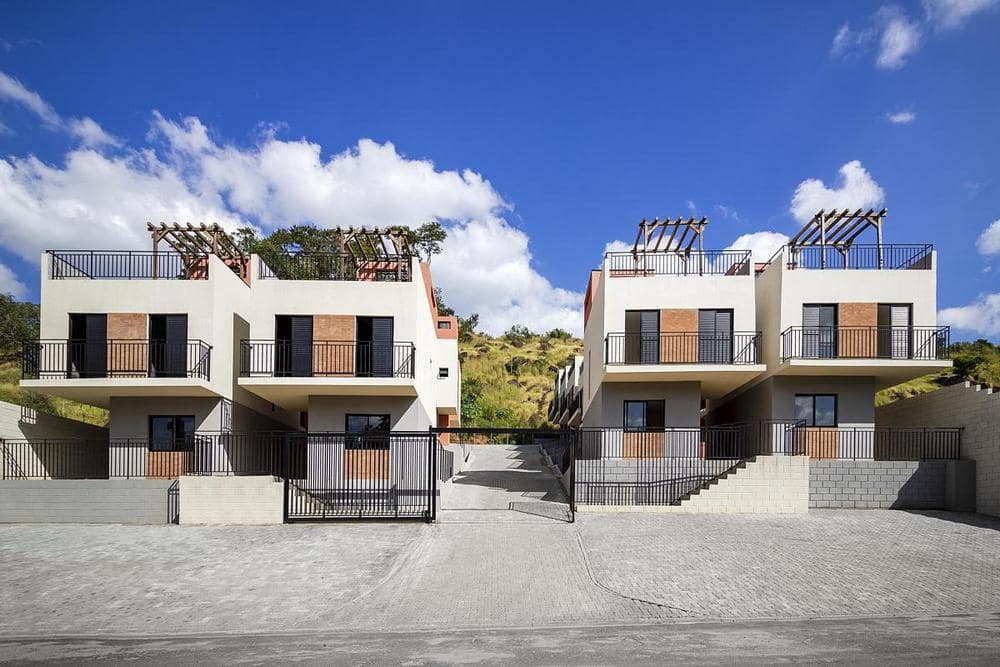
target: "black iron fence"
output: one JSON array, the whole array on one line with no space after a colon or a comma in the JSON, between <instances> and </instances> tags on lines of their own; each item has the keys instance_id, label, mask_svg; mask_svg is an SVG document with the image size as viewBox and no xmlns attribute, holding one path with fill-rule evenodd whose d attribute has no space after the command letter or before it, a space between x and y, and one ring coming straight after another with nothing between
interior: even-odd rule
<instances>
[{"instance_id":1,"label":"black iron fence","mask_svg":"<svg viewBox=\"0 0 1000 667\"><path fill-rule=\"evenodd\" d=\"M129 340L117 339L95 341L70 339L24 341L22 353L22 379L104 378L156 378L185 377L210 380L212 346L201 340L193 339L178 343L160 340Z\"/></svg>"},{"instance_id":2,"label":"black iron fence","mask_svg":"<svg viewBox=\"0 0 1000 667\"><path fill-rule=\"evenodd\" d=\"M760 353L759 348L760 332L737 332L719 335L711 335L694 332L677 333L609 333L605 340L605 360L608 365L657 364L759 364Z\"/></svg>"},{"instance_id":3,"label":"black iron fence","mask_svg":"<svg viewBox=\"0 0 1000 667\"><path fill-rule=\"evenodd\" d=\"M813 427L798 425L789 430L785 443L789 453L796 455L806 455L813 459L896 461L955 460L961 459L962 428L886 428L864 427Z\"/></svg>"},{"instance_id":4,"label":"black iron fence","mask_svg":"<svg viewBox=\"0 0 1000 667\"><path fill-rule=\"evenodd\" d=\"M670 252L609 252L605 254L605 265L610 277L627 277L661 275L716 275L731 276L735 275L748 276L751 272L751 252L744 250L721 250L684 253Z\"/></svg>"},{"instance_id":5,"label":"black iron fence","mask_svg":"<svg viewBox=\"0 0 1000 667\"><path fill-rule=\"evenodd\" d=\"M310 344L279 340L243 340L240 344L240 374L245 377L379 377L413 378L415 374L415 346L409 342L398 342L387 344L356 341L315 341Z\"/></svg>"},{"instance_id":6,"label":"black iron fence","mask_svg":"<svg viewBox=\"0 0 1000 667\"><path fill-rule=\"evenodd\" d=\"M49 250L51 268L49 277L56 279L84 278L89 279L165 279L188 280L207 279L209 262L207 254L181 254L174 252L87 250Z\"/></svg>"},{"instance_id":7,"label":"black iron fence","mask_svg":"<svg viewBox=\"0 0 1000 667\"><path fill-rule=\"evenodd\" d=\"M300 252L302 253L270 254L261 256L260 271L259 278L264 279L295 280L330 280L392 282L408 282L412 280L411 271L411 257L396 255L367 259L358 259L348 254Z\"/></svg>"},{"instance_id":8,"label":"black iron fence","mask_svg":"<svg viewBox=\"0 0 1000 667\"><path fill-rule=\"evenodd\" d=\"M845 326L817 327L790 327L781 334L782 359L899 359L926 360L949 359L950 327Z\"/></svg>"},{"instance_id":9,"label":"black iron fence","mask_svg":"<svg viewBox=\"0 0 1000 667\"><path fill-rule=\"evenodd\" d=\"M778 250L768 263L769 264L782 255L788 269L862 269L893 270L928 270L932 268L933 244L899 245L890 244L876 245L862 245L858 244L844 249L830 245L800 246L792 248L785 246Z\"/></svg>"}]
</instances>

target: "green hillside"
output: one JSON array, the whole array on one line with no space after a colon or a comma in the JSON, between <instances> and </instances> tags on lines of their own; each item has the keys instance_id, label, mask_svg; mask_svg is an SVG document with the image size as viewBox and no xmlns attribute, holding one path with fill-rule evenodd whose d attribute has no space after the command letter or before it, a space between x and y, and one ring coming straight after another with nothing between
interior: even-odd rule
<instances>
[{"instance_id":1,"label":"green hillside","mask_svg":"<svg viewBox=\"0 0 1000 667\"><path fill-rule=\"evenodd\" d=\"M21 377L20 367L17 362L1 362L0 367L0 401L7 402L32 408L39 411L81 421L100 426L105 426L108 418L108 410L91 406L60 398L48 396L25 390L18 385Z\"/></svg>"},{"instance_id":2,"label":"green hillside","mask_svg":"<svg viewBox=\"0 0 1000 667\"><path fill-rule=\"evenodd\" d=\"M879 392L876 396L876 405L883 405L904 398L932 391L966 379L989 385L1000 386L1000 346L981 339L974 342L962 342L953 344L950 349L954 367L945 371L923 376Z\"/></svg>"},{"instance_id":3,"label":"green hillside","mask_svg":"<svg viewBox=\"0 0 1000 667\"><path fill-rule=\"evenodd\" d=\"M464 332L459 344L462 373L462 405L464 426L544 427L548 424L547 413L556 371L577 354L582 354L583 341L558 330L542 335L532 334L522 327L514 327L509 333L497 338L478 333Z\"/></svg>"}]
</instances>

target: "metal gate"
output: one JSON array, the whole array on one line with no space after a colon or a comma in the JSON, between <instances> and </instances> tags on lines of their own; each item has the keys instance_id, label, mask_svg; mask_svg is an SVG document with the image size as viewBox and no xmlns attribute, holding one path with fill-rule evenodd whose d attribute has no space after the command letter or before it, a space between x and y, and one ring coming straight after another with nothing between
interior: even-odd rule
<instances>
[{"instance_id":1,"label":"metal gate","mask_svg":"<svg viewBox=\"0 0 1000 667\"><path fill-rule=\"evenodd\" d=\"M545 429L486 427L440 427L431 429L437 441L448 450L467 458L479 447L500 446L537 449L543 460L558 472L556 478L565 500L565 520L571 523L575 520L576 507L575 494L575 462L579 441L579 432L575 429ZM441 477L444 481L450 473L445 473Z\"/></svg>"},{"instance_id":2,"label":"metal gate","mask_svg":"<svg viewBox=\"0 0 1000 667\"><path fill-rule=\"evenodd\" d=\"M304 433L287 435L283 444L282 476L285 482L284 517L286 522L334 520L414 519L432 522L436 515L438 438L429 432L368 432L364 433Z\"/></svg>"}]
</instances>

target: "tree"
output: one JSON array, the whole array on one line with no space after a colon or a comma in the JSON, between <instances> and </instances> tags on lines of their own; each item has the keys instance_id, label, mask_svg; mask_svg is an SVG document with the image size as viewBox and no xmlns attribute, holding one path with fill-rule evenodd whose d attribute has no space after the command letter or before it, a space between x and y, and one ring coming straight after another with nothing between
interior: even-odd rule
<instances>
[{"instance_id":1,"label":"tree","mask_svg":"<svg viewBox=\"0 0 1000 667\"><path fill-rule=\"evenodd\" d=\"M11 361L18 358L24 341L37 339L39 330L39 308L37 304L16 301L11 294L0 294L0 361Z\"/></svg>"},{"instance_id":2,"label":"tree","mask_svg":"<svg viewBox=\"0 0 1000 667\"><path fill-rule=\"evenodd\" d=\"M433 291L436 304L439 315L450 316L455 316L455 310L446 305L443 299L443 293L440 287L435 287Z\"/></svg>"},{"instance_id":3,"label":"tree","mask_svg":"<svg viewBox=\"0 0 1000 667\"><path fill-rule=\"evenodd\" d=\"M459 317L459 342L467 342L474 335L479 324L479 316L477 313L473 313L467 318Z\"/></svg>"},{"instance_id":4,"label":"tree","mask_svg":"<svg viewBox=\"0 0 1000 667\"><path fill-rule=\"evenodd\" d=\"M518 347L523 345L536 335L533 332L525 326L514 324L503 335L504 339Z\"/></svg>"},{"instance_id":5,"label":"tree","mask_svg":"<svg viewBox=\"0 0 1000 667\"><path fill-rule=\"evenodd\" d=\"M563 340L571 338L572 336L570 333L560 328L556 328L549 331L546 335L547 338L550 338Z\"/></svg>"},{"instance_id":6,"label":"tree","mask_svg":"<svg viewBox=\"0 0 1000 667\"><path fill-rule=\"evenodd\" d=\"M441 253L441 245L447 236L447 232L438 221L432 221L422 225L415 230L408 230L408 239L411 246L416 253L423 261L430 262L432 256Z\"/></svg>"}]
</instances>

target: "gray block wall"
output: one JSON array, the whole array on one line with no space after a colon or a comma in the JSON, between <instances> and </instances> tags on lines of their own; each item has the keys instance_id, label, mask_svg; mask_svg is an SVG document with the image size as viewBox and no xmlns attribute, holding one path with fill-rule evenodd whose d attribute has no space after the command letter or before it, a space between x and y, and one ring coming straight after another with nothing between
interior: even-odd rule
<instances>
[{"instance_id":1,"label":"gray block wall","mask_svg":"<svg viewBox=\"0 0 1000 667\"><path fill-rule=\"evenodd\" d=\"M1000 517L1000 391L967 382L898 401L876 408L876 427L963 427L961 459L975 461L976 511Z\"/></svg>"},{"instance_id":2,"label":"gray block wall","mask_svg":"<svg viewBox=\"0 0 1000 667\"><path fill-rule=\"evenodd\" d=\"M737 460L708 460L693 458L652 459L578 459L576 463L575 480L575 499L578 504L608 505L668 504L736 464Z\"/></svg>"},{"instance_id":3,"label":"gray block wall","mask_svg":"<svg viewBox=\"0 0 1000 667\"><path fill-rule=\"evenodd\" d=\"M176 480L127 480L0 480L0 523L94 523L161 524L175 522L179 509L179 496L176 491Z\"/></svg>"},{"instance_id":4,"label":"gray block wall","mask_svg":"<svg viewBox=\"0 0 1000 667\"><path fill-rule=\"evenodd\" d=\"M972 511L975 491L973 462L943 461L876 461L814 460L810 462L809 508L906 509L936 509Z\"/></svg>"}]
</instances>

